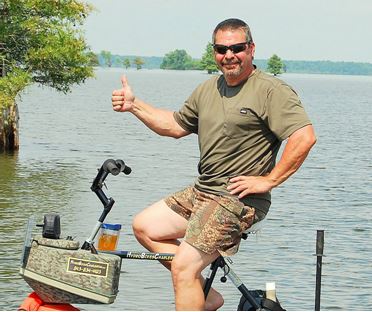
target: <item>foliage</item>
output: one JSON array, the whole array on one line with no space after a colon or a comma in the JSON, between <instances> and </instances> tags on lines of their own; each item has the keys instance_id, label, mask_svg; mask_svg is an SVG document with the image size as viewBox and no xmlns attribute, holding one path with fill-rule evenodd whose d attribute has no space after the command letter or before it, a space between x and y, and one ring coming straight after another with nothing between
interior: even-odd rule
<instances>
[{"instance_id":1,"label":"foliage","mask_svg":"<svg viewBox=\"0 0 372 312\"><path fill-rule=\"evenodd\" d=\"M136 57L133 62L137 69L138 70L140 70L141 69L143 64L145 63L143 59L140 57Z\"/></svg>"},{"instance_id":2,"label":"foliage","mask_svg":"<svg viewBox=\"0 0 372 312\"><path fill-rule=\"evenodd\" d=\"M282 73L283 63L279 57L275 54L268 60L267 67L267 71L275 75Z\"/></svg>"},{"instance_id":3,"label":"foliage","mask_svg":"<svg viewBox=\"0 0 372 312\"><path fill-rule=\"evenodd\" d=\"M92 66L99 66L99 62L98 57L94 52L88 52L87 55L89 59L89 65Z\"/></svg>"},{"instance_id":4,"label":"foliage","mask_svg":"<svg viewBox=\"0 0 372 312\"><path fill-rule=\"evenodd\" d=\"M283 72L292 73L305 73L328 74L351 75L372 75L372 63L344 62L322 61L299 61L283 60ZM165 57L155 56L140 56L146 62L141 68L154 69L159 69ZM132 63L136 56L128 55L113 55L113 58L120 58L121 62L114 62L112 66L122 67L124 66L122 60L127 58ZM255 59L254 64L261 69L266 70L268 61L267 59ZM201 60L193 59L191 69L196 70L204 70L201 65Z\"/></svg>"},{"instance_id":5,"label":"foliage","mask_svg":"<svg viewBox=\"0 0 372 312\"><path fill-rule=\"evenodd\" d=\"M31 81L31 76L26 72L16 68L7 75L7 76L0 78L0 119L4 110L4 109L14 104L14 100L18 93L26 87Z\"/></svg>"},{"instance_id":6,"label":"foliage","mask_svg":"<svg viewBox=\"0 0 372 312\"><path fill-rule=\"evenodd\" d=\"M215 62L213 47L212 43L209 42L206 47L206 49L202 57L201 61L201 65L202 69L207 70L208 74L212 74L213 73L218 72L218 68Z\"/></svg>"},{"instance_id":7,"label":"foliage","mask_svg":"<svg viewBox=\"0 0 372 312\"><path fill-rule=\"evenodd\" d=\"M84 82L86 78L93 76L93 70L90 64L92 56L88 54L89 49L78 26L82 24L92 7L77 0L66 0L62 1L50 0L3 0L0 6L0 59L3 59L6 66L4 73L13 74L27 73L33 82L52 87L59 91L68 92L73 84Z\"/></svg>"},{"instance_id":8,"label":"foliage","mask_svg":"<svg viewBox=\"0 0 372 312\"><path fill-rule=\"evenodd\" d=\"M189 56L185 50L179 50L177 49L168 53L164 56L162 64L160 66L161 69L167 69L180 70L193 69L195 68L195 64L192 59L191 56Z\"/></svg>"},{"instance_id":9,"label":"foliage","mask_svg":"<svg viewBox=\"0 0 372 312\"><path fill-rule=\"evenodd\" d=\"M123 64L126 69L127 69L131 66L131 62L130 62L129 58L125 58L123 61Z\"/></svg>"},{"instance_id":10,"label":"foliage","mask_svg":"<svg viewBox=\"0 0 372 312\"><path fill-rule=\"evenodd\" d=\"M112 65L112 55L110 51L108 51L102 50L100 54L102 59L103 59L104 65L104 66L111 67Z\"/></svg>"},{"instance_id":11,"label":"foliage","mask_svg":"<svg viewBox=\"0 0 372 312\"><path fill-rule=\"evenodd\" d=\"M322 61L295 61L291 60L286 62L285 60L286 72L297 73L323 74L351 75L372 75L372 63L344 62Z\"/></svg>"}]
</instances>

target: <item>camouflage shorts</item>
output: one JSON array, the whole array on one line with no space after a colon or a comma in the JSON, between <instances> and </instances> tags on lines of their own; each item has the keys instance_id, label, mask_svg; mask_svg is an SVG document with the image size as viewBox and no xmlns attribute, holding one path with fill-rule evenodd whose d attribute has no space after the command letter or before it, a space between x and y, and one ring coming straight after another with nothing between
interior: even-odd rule
<instances>
[{"instance_id":1,"label":"camouflage shorts","mask_svg":"<svg viewBox=\"0 0 372 312\"><path fill-rule=\"evenodd\" d=\"M235 197L215 195L199 191L191 186L181 191L177 192L165 199L166 204L174 211L189 221L185 236L185 241L206 253L211 254L218 250L222 256L229 256L235 254L238 250L242 233L250 227L256 221L255 208L246 206Z\"/></svg>"}]
</instances>

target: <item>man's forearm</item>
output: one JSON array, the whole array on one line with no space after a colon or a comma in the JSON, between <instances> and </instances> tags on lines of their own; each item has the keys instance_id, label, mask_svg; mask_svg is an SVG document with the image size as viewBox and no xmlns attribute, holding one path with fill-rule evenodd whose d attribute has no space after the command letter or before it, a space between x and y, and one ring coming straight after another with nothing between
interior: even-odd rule
<instances>
[{"instance_id":1,"label":"man's forearm","mask_svg":"<svg viewBox=\"0 0 372 312\"><path fill-rule=\"evenodd\" d=\"M148 104L137 98L133 101L133 107L130 111L149 128L153 131L160 135L172 137L179 138L188 134L175 120L172 111L161 109L156 108Z\"/></svg>"},{"instance_id":2,"label":"man's forearm","mask_svg":"<svg viewBox=\"0 0 372 312\"><path fill-rule=\"evenodd\" d=\"M274 187L278 186L286 180L299 169L301 165L304 161L313 145L316 143L316 139L314 131L312 126L308 125L300 129L295 132L289 137L286 145L284 149L281 157L279 161L274 168L267 177L272 183Z\"/></svg>"}]
</instances>

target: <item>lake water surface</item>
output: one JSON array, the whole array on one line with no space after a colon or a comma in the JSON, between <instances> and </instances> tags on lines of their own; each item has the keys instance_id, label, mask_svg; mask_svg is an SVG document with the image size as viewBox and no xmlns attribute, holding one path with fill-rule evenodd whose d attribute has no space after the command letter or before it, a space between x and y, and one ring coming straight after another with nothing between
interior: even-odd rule
<instances>
[{"instance_id":1,"label":"lake water surface","mask_svg":"<svg viewBox=\"0 0 372 312\"><path fill-rule=\"evenodd\" d=\"M88 237L102 210L101 203L89 189L98 169L106 158L123 159L133 170L130 176L111 176L107 179L108 193L116 202L106 221L123 225L118 249L138 251L143 250L132 235L131 220L136 213L161 197L192 183L197 174L198 152L196 135L177 140L156 136L129 114L112 112L110 96L113 88L119 88L121 71L116 69L97 70L97 78L73 89L72 93L64 95L47 88L31 87L24 92L19 106L21 147L18 155L0 155L0 310L15 310L31 290L18 274L26 221L32 214L41 219L45 213L56 212L61 215L62 236L72 235L82 242ZM371 147L372 127L372 77L287 74L280 76L297 90L315 126L318 141L302 168L288 181L273 191L273 203L261 233L242 243L239 253L233 257L233 269L250 289L264 289L266 281L276 281L277 294L286 310L313 310L314 304L316 261L315 252L316 230L325 230L321 308L325 310L372 310L372 177ZM79 305L86 310L174 310L174 303L170 275L158 262L123 260L120 282L120 292L113 305ZM199 83L209 78L207 74L191 71L132 70L127 72L128 79L137 96L159 107L176 110ZM225 285L217 281L215 286L225 297L224 310L236 310L239 294L229 280Z\"/></svg>"}]
</instances>

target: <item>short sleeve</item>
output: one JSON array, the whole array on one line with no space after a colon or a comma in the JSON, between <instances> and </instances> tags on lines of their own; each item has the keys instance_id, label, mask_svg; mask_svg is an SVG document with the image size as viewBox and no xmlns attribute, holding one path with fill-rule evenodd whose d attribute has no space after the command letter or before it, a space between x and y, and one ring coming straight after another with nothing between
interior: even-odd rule
<instances>
[{"instance_id":1,"label":"short sleeve","mask_svg":"<svg viewBox=\"0 0 372 312\"><path fill-rule=\"evenodd\" d=\"M174 117L177 123L184 129L192 133L198 133L198 119L197 98L197 94L196 89L191 95L185 102L178 112L174 112Z\"/></svg>"},{"instance_id":2,"label":"short sleeve","mask_svg":"<svg viewBox=\"0 0 372 312\"><path fill-rule=\"evenodd\" d=\"M279 84L268 92L263 119L271 130L280 140L284 140L297 130L311 123L305 110L297 94L292 88L285 84Z\"/></svg>"}]
</instances>

